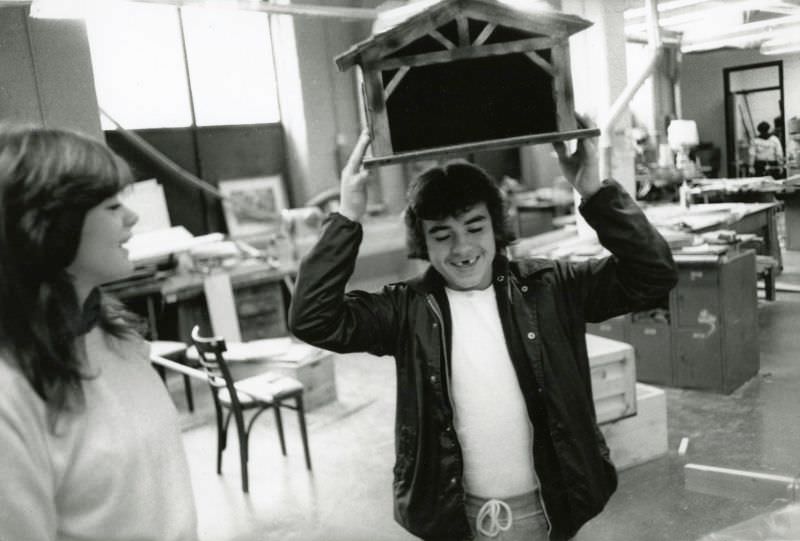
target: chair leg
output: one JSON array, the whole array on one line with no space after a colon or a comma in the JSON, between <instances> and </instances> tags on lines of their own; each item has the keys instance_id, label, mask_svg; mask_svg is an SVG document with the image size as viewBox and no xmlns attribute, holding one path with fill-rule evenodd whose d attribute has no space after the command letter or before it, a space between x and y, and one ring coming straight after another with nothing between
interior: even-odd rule
<instances>
[{"instance_id":1,"label":"chair leg","mask_svg":"<svg viewBox=\"0 0 800 541\"><path fill-rule=\"evenodd\" d=\"M243 421L240 415L234 415L236 424L238 438L239 440L239 448L241 472L242 488L244 493L249 493L248 462L248 434L245 430Z\"/></svg>"},{"instance_id":2,"label":"chair leg","mask_svg":"<svg viewBox=\"0 0 800 541\"><path fill-rule=\"evenodd\" d=\"M217 473L221 475L222 461L222 457L223 451L226 446L227 416L223 422L222 412L219 407L215 408L217 425Z\"/></svg>"},{"instance_id":3,"label":"chair leg","mask_svg":"<svg viewBox=\"0 0 800 541\"><path fill-rule=\"evenodd\" d=\"M191 384L191 381L188 375L184 374L183 376L185 392L187 403L188 408L189 412L194 412L193 395Z\"/></svg>"},{"instance_id":4,"label":"chair leg","mask_svg":"<svg viewBox=\"0 0 800 541\"><path fill-rule=\"evenodd\" d=\"M307 468L308 470L312 470L310 455L306 426L303 399L302 395L298 395L296 398L296 406L298 414L298 420L301 433Z\"/></svg>"},{"instance_id":5,"label":"chair leg","mask_svg":"<svg viewBox=\"0 0 800 541\"><path fill-rule=\"evenodd\" d=\"M278 432L281 449L283 456L287 456L285 441L282 419L280 408L280 401L275 401L273 408Z\"/></svg>"}]
</instances>

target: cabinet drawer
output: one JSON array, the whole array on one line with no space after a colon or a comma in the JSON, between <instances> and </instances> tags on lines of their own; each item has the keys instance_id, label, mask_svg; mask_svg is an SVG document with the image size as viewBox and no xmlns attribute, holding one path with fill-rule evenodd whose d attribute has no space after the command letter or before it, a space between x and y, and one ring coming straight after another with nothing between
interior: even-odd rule
<instances>
[{"instance_id":1,"label":"cabinet drawer","mask_svg":"<svg viewBox=\"0 0 800 541\"><path fill-rule=\"evenodd\" d=\"M642 319L632 323L629 332L629 342L633 346L636 357L636 377L638 381L662 385L671 385L673 380L672 369L672 355L670 325L665 322Z\"/></svg>"},{"instance_id":2,"label":"cabinet drawer","mask_svg":"<svg viewBox=\"0 0 800 541\"><path fill-rule=\"evenodd\" d=\"M707 285L703 284L691 285L679 284L675 292L675 296L677 307L677 326L682 327L688 327L708 324L712 320L716 321L720 312L720 303L717 285Z\"/></svg>"},{"instance_id":3,"label":"cabinet drawer","mask_svg":"<svg viewBox=\"0 0 800 541\"><path fill-rule=\"evenodd\" d=\"M697 327L688 329L680 329L675 332L675 339L673 343L675 348L675 386L687 388L722 391L723 380L722 376L723 368L721 346L721 337L718 329L712 332L708 327Z\"/></svg>"}]
</instances>

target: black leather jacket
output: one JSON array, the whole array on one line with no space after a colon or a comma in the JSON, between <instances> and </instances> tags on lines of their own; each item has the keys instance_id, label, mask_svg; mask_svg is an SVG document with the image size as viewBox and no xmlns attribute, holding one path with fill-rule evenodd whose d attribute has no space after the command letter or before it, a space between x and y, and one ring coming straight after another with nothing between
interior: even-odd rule
<instances>
[{"instance_id":1,"label":"black leather jacket","mask_svg":"<svg viewBox=\"0 0 800 541\"><path fill-rule=\"evenodd\" d=\"M504 332L534 428L534 463L553 540L572 537L584 523L601 511L616 487L616 473L595 417L585 339L585 321L596 322L631 311L648 308L663 299L678 280L670 249L629 196L616 182L611 181L581 205L581 212L613 257L579 263L538 260L510 262L498 254L494 263L494 285ZM394 487L396 520L410 532L425 539L470 539L470 530L465 516L461 450L453 427L453 413L448 393L450 337L450 319L442 278L433 268L414 280L385 286L380 293L344 290L352 273L362 235L361 225L335 213L326 225L318 243L301 263L290 313L290 329L299 339L338 353L364 351L379 355L392 355L396 359L397 389Z\"/></svg>"}]
</instances>

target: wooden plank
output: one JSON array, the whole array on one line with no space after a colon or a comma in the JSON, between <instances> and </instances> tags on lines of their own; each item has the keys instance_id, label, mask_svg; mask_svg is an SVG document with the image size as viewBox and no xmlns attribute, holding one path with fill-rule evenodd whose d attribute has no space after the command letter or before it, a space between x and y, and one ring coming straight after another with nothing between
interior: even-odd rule
<instances>
[{"instance_id":1,"label":"wooden plank","mask_svg":"<svg viewBox=\"0 0 800 541\"><path fill-rule=\"evenodd\" d=\"M485 150L507 148L536 144L549 143L557 141L595 137L600 134L600 130L596 128L590 129L581 129L563 132L553 132L542 134L537 134L454 145L388 155L378 149L373 139L373 147L376 151L376 156L372 158L366 158L363 163L365 167L369 168L411 161L451 155L462 155Z\"/></svg>"},{"instance_id":2,"label":"wooden plank","mask_svg":"<svg viewBox=\"0 0 800 541\"><path fill-rule=\"evenodd\" d=\"M397 86L403 79L410 69L409 67L403 67L398 70L387 85L384 90L384 100L388 100L391 95Z\"/></svg>"},{"instance_id":3,"label":"wooden plank","mask_svg":"<svg viewBox=\"0 0 800 541\"><path fill-rule=\"evenodd\" d=\"M556 120L559 130L573 130L577 128L577 120L575 116L574 103L574 97L571 79L570 56L568 42L565 40L551 48L551 64L553 67L553 95L556 106Z\"/></svg>"},{"instance_id":4,"label":"wooden plank","mask_svg":"<svg viewBox=\"0 0 800 541\"><path fill-rule=\"evenodd\" d=\"M486 23L486 25L479 34L476 38L472 45L477 46L483 45L487 39L491 36L496 27L496 25L492 23Z\"/></svg>"},{"instance_id":5,"label":"wooden plank","mask_svg":"<svg viewBox=\"0 0 800 541\"><path fill-rule=\"evenodd\" d=\"M406 21L360 42L335 58L338 68L342 71L356 64L366 65L366 54L371 58L388 56L412 42L434 31L454 18L459 11L451 3L434 9L421 12L411 17Z\"/></svg>"},{"instance_id":6,"label":"wooden plank","mask_svg":"<svg viewBox=\"0 0 800 541\"><path fill-rule=\"evenodd\" d=\"M526 54L534 63L541 68L546 72L552 77L554 76L556 72L553 66L538 54L534 51L528 51Z\"/></svg>"},{"instance_id":7,"label":"wooden plank","mask_svg":"<svg viewBox=\"0 0 800 541\"><path fill-rule=\"evenodd\" d=\"M694 464L686 464L684 468L685 478L685 489L706 494L741 500L767 502L783 498L792 498L797 488L797 479L788 476Z\"/></svg>"},{"instance_id":8,"label":"wooden plank","mask_svg":"<svg viewBox=\"0 0 800 541\"><path fill-rule=\"evenodd\" d=\"M500 26L505 26L538 35L559 39L566 39L573 32L569 31L567 25L555 19L543 17L534 20L528 17L515 15L512 11L505 8L501 5L493 6L487 4L481 7L467 6L462 10L462 14L468 18L482 21L491 22Z\"/></svg>"},{"instance_id":9,"label":"wooden plank","mask_svg":"<svg viewBox=\"0 0 800 541\"><path fill-rule=\"evenodd\" d=\"M382 83L380 79L380 72L364 71L364 81L365 106L368 111L368 117L370 121L370 125L372 141L371 145L373 154L382 155L389 154L393 152L387 112L384 99L384 91Z\"/></svg>"},{"instance_id":10,"label":"wooden plank","mask_svg":"<svg viewBox=\"0 0 800 541\"><path fill-rule=\"evenodd\" d=\"M437 30L435 29L427 34L440 43L448 50L452 50L456 48L456 44L455 44Z\"/></svg>"},{"instance_id":11,"label":"wooden plank","mask_svg":"<svg viewBox=\"0 0 800 541\"><path fill-rule=\"evenodd\" d=\"M510 20L509 26L519 28L524 22L537 23L545 28L564 28L570 35L591 26L592 22L577 15L546 9L537 9L534 2L530 2L531 6L529 9L506 6L496 0L471 0L465 3L464 12L470 12L474 11L495 18L499 21L502 15ZM545 32L552 35L552 30Z\"/></svg>"},{"instance_id":12,"label":"wooden plank","mask_svg":"<svg viewBox=\"0 0 800 541\"><path fill-rule=\"evenodd\" d=\"M465 47L470 45L469 34L469 27L468 18L461 16L457 16L456 19L459 42L459 47Z\"/></svg>"},{"instance_id":13,"label":"wooden plank","mask_svg":"<svg viewBox=\"0 0 800 541\"><path fill-rule=\"evenodd\" d=\"M460 47L446 51L440 51L403 57L382 59L378 57L374 63L365 61L364 66L366 70L382 70L395 69L405 66L414 67L438 63L446 63L452 61L525 52L540 49L546 49L551 47L557 42L549 38L530 38L527 39L489 45Z\"/></svg>"}]
</instances>

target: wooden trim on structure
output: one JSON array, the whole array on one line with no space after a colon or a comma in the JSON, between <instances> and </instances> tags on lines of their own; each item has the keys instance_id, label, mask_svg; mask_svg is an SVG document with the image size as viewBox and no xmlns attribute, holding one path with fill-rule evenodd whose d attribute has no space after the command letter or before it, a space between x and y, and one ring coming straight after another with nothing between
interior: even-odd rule
<instances>
[{"instance_id":1,"label":"wooden trim on structure","mask_svg":"<svg viewBox=\"0 0 800 541\"><path fill-rule=\"evenodd\" d=\"M478 9L472 6L468 6L460 11L467 18L486 22L490 22L499 26L503 26L544 36L560 39L567 38L570 34L566 25L557 21L544 20L541 22L533 21L525 16L515 17L504 8L485 5Z\"/></svg>"},{"instance_id":2,"label":"wooden trim on structure","mask_svg":"<svg viewBox=\"0 0 800 541\"><path fill-rule=\"evenodd\" d=\"M373 153L382 155L392 153L392 146L385 100L384 97L384 89L380 72L363 72L365 102L365 106L369 113L370 125L372 144L371 143Z\"/></svg>"},{"instance_id":3,"label":"wooden trim on structure","mask_svg":"<svg viewBox=\"0 0 800 541\"><path fill-rule=\"evenodd\" d=\"M510 9L521 19L529 20L534 17L542 19L547 26L558 26L563 27L568 30L570 34L575 33L591 26L592 22L577 15L556 11L545 11L527 12L512 8ZM503 9L495 0L471 0L472 5L477 4L483 6L477 9L484 9L485 11ZM472 6L468 6L468 8L476 9Z\"/></svg>"},{"instance_id":4,"label":"wooden trim on structure","mask_svg":"<svg viewBox=\"0 0 800 541\"><path fill-rule=\"evenodd\" d=\"M471 45L469 37L469 27L468 18L461 16L457 16L456 20L459 42L459 47L466 47Z\"/></svg>"},{"instance_id":5,"label":"wooden trim on structure","mask_svg":"<svg viewBox=\"0 0 800 541\"><path fill-rule=\"evenodd\" d=\"M474 46L480 46L484 44L495 30L497 26L493 23L487 22L485 26L481 31L472 44Z\"/></svg>"},{"instance_id":6,"label":"wooden trim on structure","mask_svg":"<svg viewBox=\"0 0 800 541\"><path fill-rule=\"evenodd\" d=\"M356 64L366 65L367 61L366 56L371 58L384 57L390 55L408 44L429 34L453 19L459 11L455 8L451 7L444 10L433 12L424 11L412 17L405 22L384 31L354 45L347 51L336 57L335 62L341 72Z\"/></svg>"},{"instance_id":7,"label":"wooden trim on structure","mask_svg":"<svg viewBox=\"0 0 800 541\"><path fill-rule=\"evenodd\" d=\"M406 66L398 70L386 86L384 90L384 101L388 100L388 99L393 92L397 86L402 80L411 68Z\"/></svg>"},{"instance_id":8,"label":"wooden trim on structure","mask_svg":"<svg viewBox=\"0 0 800 541\"><path fill-rule=\"evenodd\" d=\"M436 28L427 34L440 43L448 50L454 50L457 46L440 32Z\"/></svg>"},{"instance_id":9,"label":"wooden trim on structure","mask_svg":"<svg viewBox=\"0 0 800 541\"><path fill-rule=\"evenodd\" d=\"M344 71L353 65L362 63L362 56L366 51L376 48L381 52L378 56L387 56L454 19L460 18L471 19L508 27L561 40L592 25L590 21L577 16L556 12L528 13L482 0L468 2L453 0L414 14L407 19L388 29L356 44L347 51L336 57L335 61L340 70Z\"/></svg>"},{"instance_id":10,"label":"wooden trim on structure","mask_svg":"<svg viewBox=\"0 0 800 541\"><path fill-rule=\"evenodd\" d=\"M570 55L568 42L566 38L562 43L555 45L551 50L551 64L553 68L553 95L556 108L556 121L559 131L565 131L578 129L574 106L574 98L571 80Z\"/></svg>"},{"instance_id":11,"label":"wooden trim on structure","mask_svg":"<svg viewBox=\"0 0 800 541\"><path fill-rule=\"evenodd\" d=\"M536 134L500 139L433 148L390 155L386 155L373 144L376 156L371 158L366 158L363 162L365 167L369 168L394 164L404 162L454 155L461 155L481 151L515 147L575 139L581 139L595 137L600 134L600 130L596 128L580 129L562 132L552 132L541 134Z\"/></svg>"},{"instance_id":12,"label":"wooden trim on structure","mask_svg":"<svg viewBox=\"0 0 800 541\"><path fill-rule=\"evenodd\" d=\"M693 464L686 464L684 468L685 478L685 488L690 491L733 499L768 502L778 499L789 499L793 501L797 501L799 485L797 478L787 476Z\"/></svg>"},{"instance_id":13,"label":"wooden trim on structure","mask_svg":"<svg viewBox=\"0 0 800 541\"><path fill-rule=\"evenodd\" d=\"M532 62L541 68L548 73L551 77L555 76L556 72L553 66L538 54L534 51L527 51L526 54Z\"/></svg>"},{"instance_id":14,"label":"wooden trim on structure","mask_svg":"<svg viewBox=\"0 0 800 541\"><path fill-rule=\"evenodd\" d=\"M396 58L378 59L373 63L364 63L364 70L382 70L395 69L406 66L415 67L439 63L445 63L453 61L525 52L550 48L559 42L550 38L530 38L528 39L489 45L461 47L447 51L440 51Z\"/></svg>"}]
</instances>

